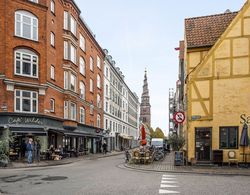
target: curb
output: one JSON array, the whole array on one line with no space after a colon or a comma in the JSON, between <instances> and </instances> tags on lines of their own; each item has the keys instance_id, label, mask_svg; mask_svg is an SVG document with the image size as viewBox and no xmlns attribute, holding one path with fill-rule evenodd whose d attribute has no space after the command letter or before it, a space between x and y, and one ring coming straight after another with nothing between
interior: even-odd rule
<instances>
[{"instance_id":1,"label":"curb","mask_svg":"<svg viewBox=\"0 0 250 195\"><path fill-rule=\"evenodd\" d=\"M33 168L42 167L57 166L70 164L81 161L82 160L89 160L101 158L105 158L113 156L117 156L122 154L124 153L120 153L116 154L113 154L104 156L100 156L94 157L95 156L83 158L78 158L77 160L66 162L60 162L53 164L48 164L40 165L32 166L16 167L10 167L12 166L8 167L9 166L5 167L0 167L0 171L2 169L22 169Z\"/></svg>"},{"instance_id":2,"label":"curb","mask_svg":"<svg viewBox=\"0 0 250 195\"><path fill-rule=\"evenodd\" d=\"M165 173L167 172L172 173L176 173L193 174L210 175L214 175L235 176L246 176L250 177L250 174L238 173L226 173L216 172L206 171L208 172L200 171L194 171L178 170L155 170L151 169L137 168L129 166L127 163L124 163L124 167L126 167L126 168L135 170L151 172Z\"/></svg>"}]
</instances>

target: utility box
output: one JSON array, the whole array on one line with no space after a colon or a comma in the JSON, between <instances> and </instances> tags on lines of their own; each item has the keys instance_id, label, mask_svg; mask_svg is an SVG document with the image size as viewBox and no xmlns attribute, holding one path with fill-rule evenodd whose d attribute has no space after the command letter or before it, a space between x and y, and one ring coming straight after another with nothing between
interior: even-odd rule
<instances>
[{"instance_id":1,"label":"utility box","mask_svg":"<svg viewBox=\"0 0 250 195\"><path fill-rule=\"evenodd\" d=\"M217 164L221 164L222 166L223 160L223 150L213 150L213 163Z\"/></svg>"},{"instance_id":2,"label":"utility box","mask_svg":"<svg viewBox=\"0 0 250 195\"><path fill-rule=\"evenodd\" d=\"M174 164L176 166L183 166L184 164L184 155L183 151L175 151L175 155Z\"/></svg>"}]
</instances>

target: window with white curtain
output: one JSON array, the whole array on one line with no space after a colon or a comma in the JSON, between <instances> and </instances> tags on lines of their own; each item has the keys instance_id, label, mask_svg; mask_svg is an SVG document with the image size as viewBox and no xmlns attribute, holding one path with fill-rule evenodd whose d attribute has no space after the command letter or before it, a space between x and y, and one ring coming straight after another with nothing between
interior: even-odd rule
<instances>
[{"instance_id":1,"label":"window with white curtain","mask_svg":"<svg viewBox=\"0 0 250 195\"><path fill-rule=\"evenodd\" d=\"M16 11L15 14L15 35L20 37L33 40L38 41L38 20L36 16L29 12L25 11L21 10L23 11Z\"/></svg>"},{"instance_id":2,"label":"window with white curtain","mask_svg":"<svg viewBox=\"0 0 250 195\"><path fill-rule=\"evenodd\" d=\"M64 11L64 29L67 30L68 30L69 18L69 13L66 11Z\"/></svg>"},{"instance_id":3,"label":"window with white curtain","mask_svg":"<svg viewBox=\"0 0 250 195\"><path fill-rule=\"evenodd\" d=\"M68 71L64 71L64 89L68 89L69 87L69 72Z\"/></svg>"},{"instance_id":4,"label":"window with white curtain","mask_svg":"<svg viewBox=\"0 0 250 195\"><path fill-rule=\"evenodd\" d=\"M83 75L85 75L85 62L83 58L81 56L79 62L80 60L80 67L79 65L80 73Z\"/></svg>"},{"instance_id":5,"label":"window with white curtain","mask_svg":"<svg viewBox=\"0 0 250 195\"><path fill-rule=\"evenodd\" d=\"M18 75L29 77L38 77L38 56L32 51L25 49L18 49L16 50L15 51L15 74Z\"/></svg>"},{"instance_id":6,"label":"window with white curtain","mask_svg":"<svg viewBox=\"0 0 250 195\"><path fill-rule=\"evenodd\" d=\"M97 116L97 127L100 128L101 126L101 117L99 113Z\"/></svg>"},{"instance_id":7,"label":"window with white curtain","mask_svg":"<svg viewBox=\"0 0 250 195\"><path fill-rule=\"evenodd\" d=\"M80 85L80 97L81 99L85 99L85 85L81 80Z\"/></svg>"},{"instance_id":8,"label":"window with white curtain","mask_svg":"<svg viewBox=\"0 0 250 195\"><path fill-rule=\"evenodd\" d=\"M69 57L69 53L68 55L69 51L68 53L69 49L69 43L66 41L64 41L64 59L68 59Z\"/></svg>"},{"instance_id":9,"label":"window with white curtain","mask_svg":"<svg viewBox=\"0 0 250 195\"><path fill-rule=\"evenodd\" d=\"M94 71L94 61L92 57L90 57L90 70L93 71Z\"/></svg>"},{"instance_id":10,"label":"window with white curtain","mask_svg":"<svg viewBox=\"0 0 250 195\"><path fill-rule=\"evenodd\" d=\"M97 86L100 90L101 86L101 78L99 74L97 76Z\"/></svg>"},{"instance_id":11,"label":"window with white curtain","mask_svg":"<svg viewBox=\"0 0 250 195\"><path fill-rule=\"evenodd\" d=\"M50 9L53 14L55 14L55 2L52 0L51 0L50 5Z\"/></svg>"},{"instance_id":12,"label":"window with white curtain","mask_svg":"<svg viewBox=\"0 0 250 195\"><path fill-rule=\"evenodd\" d=\"M101 61L99 56L97 56L97 66L100 70L101 68Z\"/></svg>"},{"instance_id":13,"label":"window with white curtain","mask_svg":"<svg viewBox=\"0 0 250 195\"><path fill-rule=\"evenodd\" d=\"M70 108L70 119L72 120L76 120L76 104L72 102L71 101Z\"/></svg>"},{"instance_id":14,"label":"window with white curtain","mask_svg":"<svg viewBox=\"0 0 250 195\"><path fill-rule=\"evenodd\" d=\"M70 45L70 60L74 63L76 64L76 47L75 47L72 45Z\"/></svg>"},{"instance_id":15,"label":"window with white curtain","mask_svg":"<svg viewBox=\"0 0 250 195\"><path fill-rule=\"evenodd\" d=\"M80 123L85 124L85 111L84 107L80 107Z\"/></svg>"},{"instance_id":16,"label":"window with white curtain","mask_svg":"<svg viewBox=\"0 0 250 195\"><path fill-rule=\"evenodd\" d=\"M80 33L80 47L84 52L86 48L85 46L86 42L85 44L85 39Z\"/></svg>"},{"instance_id":17,"label":"window with white curtain","mask_svg":"<svg viewBox=\"0 0 250 195\"><path fill-rule=\"evenodd\" d=\"M93 84L93 81L94 80L90 79L90 92L93 92L94 91L93 86L94 88Z\"/></svg>"},{"instance_id":18,"label":"window with white curtain","mask_svg":"<svg viewBox=\"0 0 250 195\"><path fill-rule=\"evenodd\" d=\"M97 107L100 108L101 108L101 97L98 93L97 95Z\"/></svg>"},{"instance_id":19,"label":"window with white curtain","mask_svg":"<svg viewBox=\"0 0 250 195\"><path fill-rule=\"evenodd\" d=\"M71 74L70 79L70 90L75 91L76 91L76 76L73 74Z\"/></svg>"}]
</instances>

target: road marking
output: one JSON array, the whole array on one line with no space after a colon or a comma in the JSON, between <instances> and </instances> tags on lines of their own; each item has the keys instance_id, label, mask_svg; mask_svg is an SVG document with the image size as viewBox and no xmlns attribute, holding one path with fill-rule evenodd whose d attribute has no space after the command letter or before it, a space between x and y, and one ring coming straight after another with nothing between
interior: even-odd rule
<instances>
[{"instance_id":1,"label":"road marking","mask_svg":"<svg viewBox=\"0 0 250 195\"><path fill-rule=\"evenodd\" d=\"M159 194L176 194L181 192L176 191L166 190L160 189L159 192Z\"/></svg>"},{"instance_id":2,"label":"road marking","mask_svg":"<svg viewBox=\"0 0 250 195\"><path fill-rule=\"evenodd\" d=\"M171 189L175 188L177 188L180 187L175 184L179 183L177 181L177 179L175 175L162 175L161 186L160 184L159 194L178 194L181 192L173 190ZM167 189L169 188L172 190Z\"/></svg>"},{"instance_id":3,"label":"road marking","mask_svg":"<svg viewBox=\"0 0 250 195\"><path fill-rule=\"evenodd\" d=\"M180 187L175 185L161 184L160 188L167 188L171 187L169 188L174 187Z\"/></svg>"}]
</instances>

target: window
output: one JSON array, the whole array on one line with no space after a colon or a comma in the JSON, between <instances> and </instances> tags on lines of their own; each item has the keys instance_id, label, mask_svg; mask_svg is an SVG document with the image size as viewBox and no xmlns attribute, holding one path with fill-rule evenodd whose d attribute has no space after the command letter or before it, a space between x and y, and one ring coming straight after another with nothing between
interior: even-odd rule
<instances>
[{"instance_id":1,"label":"window","mask_svg":"<svg viewBox=\"0 0 250 195\"><path fill-rule=\"evenodd\" d=\"M98 93L97 95L97 107L100 108L101 108L101 97Z\"/></svg>"},{"instance_id":2,"label":"window","mask_svg":"<svg viewBox=\"0 0 250 195\"><path fill-rule=\"evenodd\" d=\"M99 56L97 56L97 66L100 70L101 68L101 61Z\"/></svg>"},{"instance_id":3,"label":"window","mask_svg":"<svg viewBox=\"0 0 250 195\"><path fill-rule=\"evenodd\" d=\"M66 41L64 41L64 59L68 59L69 58L68 49L69 51L68 42Z\"/></svg>"},{"instance_id":4,"label":"window","mask_svg":"<svg viewBox=\"0 0 250 195\"><path fill-rule=\"evenodd\" d=\"M238 147L238 127L220 127L220 149L237 149Z\"/></svg>"},{"instance_id":5,"label":"window","mask_svg":"<svg viewBox=\"0 0 250 195\"><path fill-rule=\"evenodd\" d=\"M107 131L108 127L108 119L106 119L105 122L105 128Z\"/></svg>"},{"instance_id":6,"label":"window","mask_svg":"<svg viewBox=\"0 0 250 195\"><path fill-rule=\"evenodd\" d=\"M68 101L64 101L64 119L68 119L69 117L68 118L69 107L68 109L69 105L69 102Z\"/></svg>"},{"instance_id":7,"label":"window","mask_svg":"<svg viewBox=\"0 0 250 195\"><path fill-rule=\"evenodd\" d=\"M16 11L15 14L15 35L21 37L37 41L38 39L38 18L29 12L25 11Z\"/></svg>"},{"instance_id":8,"label":"window","mask_svg":"<svg viewBox=\"0 0 250 195\"><path fill-rule=\"evenodd\" d=\"M37 113L38 111L38 93L33 91L19 90L15 90L15 112L22 112L33 113Z\"/></svg>"},{"instance_id":9,"label":"window","mask_svg":"<svg viewBox=\"0 0 250 195\"><path fill-rule=\"evenodd\" d=\"M55 47L55 35L52 31L51 34L51 46Z\"/></svg>"},{"instance_id":10,"label":"window","mask_svg":"<svg viewBox=\"0 0 250 195\"><path fill-rule=\"evenodd\" d=\"M80 98L85 99L85 86L83 82L81 80L80 85Z\"/></svg>"},{"instance_id":11,"label":"window","mask_svg":"<svg viewBox=\"0 0 250 195\"><path fill-rule=\"evenodd\" d=\"M25 49L19 49L15 51L15 74L18 75L32 77L38 77L38 56L33 52L29 50Z\"/></svg>"},{"instance_id":12,"label":"window","mask_svg":"<svg viewBox=\"0 0 250 195\"><path fill-rule=\"evenodd\" d=\"M94 113L93 114L94 108L93 102L91 102L90 107L90 114L93 115Z\"/></svg>"},{"instance_id":13,"label":"window","mask_svg":"<svg viewBox=\"0 0 250 195\"><path fill-rule=\"evenodd\" d=\"M70 82L70 90L75 91L76 91L76 76L72 74L71 75L70 79L71 77Z\"/></svg>"},{"instance_id":14,"label":"window","mask_svg":"<svg viewBox=\"0 0 250 195\"><path fill-rule=\"evenodd\" d=\"M93 71L94 71L93 62L94 64L93 60L92 56L91 58L90 56L90 70Z\"/></svg>"},{"instance_id":15,"label":"window","mask_svg":"<svg viewBox=\"0 0 250 195\"><path fill-rule=\"evenodd\" d=\"M74 63L76 64L76 49L72 44L71 46L70 49L71 47L70 52L70 60Z\"/></svg>"},{"instance_id":16,"label":"window","mask_svg":"<svg viewBox=\"0 0 250 195\"><path fill-rule=\"evenodd\" d=\"M68 83L69 85L69 73L66 71L64 71L64 89L68 89L69 88Z\"/></svg>"},{"instance_id":17,"label":"window","mask_svg":"<svg viewBox=\"0 0 250 195\"><path fill-rule=\"evenodd\" d=\"M106 96L108 97L109 90L108 89L108 85L106 83Z\"/></svg>"},{"instance_id":18,"label":"window","mask_svg":"<svg viewBox=\"0 0 250 195\"><path fill-rule=\"evenodd\" d=\"M67 11L64 11L64 29L67 30L68 30L68 25L69 21L68 23L69 19L68 20L69 16L68 18L69 15Z\"/></svg>"},{"instance_id":19,"label":"window","mask_svg":"<svg viewBox=\"0 0 250 195\"><path fill-rule=\"evenodd\" d=\"M55 80L55 68L52 64L50 70L50 75L51 79Z\"/></svg>"},{"instance_id":20,"label":"window","mask_svg":"<svg viewBox=\"0 0 250 195\"><path fill-rule=\"evenodd\" d=\"M71 120L76 120L76 104L71 102L70 113Z\"/></svg>"},{"instance_id":21,"label":"window","mask_svg":"<svg viewBox=\"0 0 250 195\"><path fill-rule=\"evenodd\" d=\"M100 128L101 126L101 117L98 113L97 118L97 127Z\"/></svg>"},{"instance_id":22,"label":"window","mask_svg":"<svg viewBox=\"0 0 250 195\"><path fill-rule=\"evenodd\" d=\"M108 112L108 102L106 102L106 104L105 111Z\"/></svg>"},{"instance_id":23,"label":"window","mask_svg":"<svg viewBox=\"0 0 250 195\"><path fill-rule=\"evenodd\" d=\"M75 36L76 34L76 19L75 21L74 17L71 16L70 21L70 30Z\"/></svg>"},{"instance_id":24,"label":"window","mask_svg":"<svg viewBox=\"0 0 250 195\"><path fill-rule=\"evenodd\" d=\"M95 91L93 89L93 81L94 80L90 79L90 92L91 92Z\"/></svg>"},{"instance_id":25,"label":"window","mask_svg":"<svg viewBox=\"0 0 250 195\"><path fill-rule=\"evenodd\" d=\"M52 0L51 0L50 5L51 11L54 15L55 13L55 2Z\"/></svg>"},{"instance_id":26,"label":"window","mask_svg":"<svg viewBox=\"0 0 250 195\"><path fill-rule=\"evenodd\" d=\"M97 86L100 90L101 86L101 78L99 74L97 76Z\"/></svg>"},{"instance_id":27,"label":"window","mask_svg":"<svg viewBox=\"0 0 250 195\"><path fill-rule=\"evenodd\" d=\"M81 56L79 62L80 60L80 68L79 66L80 70L80 73L83 75L85 75L85 62L83 58Z\"/></svg>"},{"instance_id":28,"label":"window","mask_svg":"<svg viewBox=\"0 0 250 195\"><path fill-rule=\"evenodd\" d=\"M85 50L85 39L80 33L80 47L84 52Z\"/></svg>"},{"instance_id":29,"label":"window","mask_svg":"<svg viewBox=\"0 0 250 195\"><path fill-rule=\"evenodd\" d=\"M82 107L80 107L80 123L85 124L85 109Z\"/></svg>"},{"instance_id":30,"label":"window","mask_svg":"<svg viewBox=\"0 0 250 195\"><path fill-rule=\"evenodd\" d=\"M50 99L50 110L51 112L55 112L55 101L52 97L52 99Z\"/></svg>"},{"instance_id":31,"label":"window","mask_svg":"<svg viewBox=\"0 0 250 195\"><path fill-rule=\"evenodd\" d=\"M106 67L106 76L108 79L109 72L108 67Z\"/></svg>"},{"instance_id":32,"label":"window","mask_svg":"<svg viewBox=\"0 0 250 195\"><path fill-rule=\"evenodd\" d=\"M38 0L28 0L35 3L38 3Z\"/></svg>"}]
</instances>

